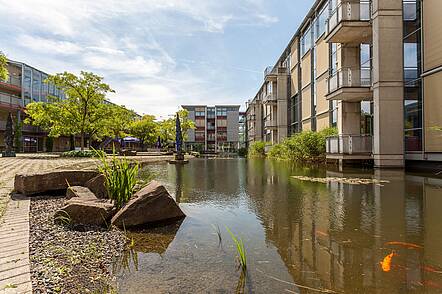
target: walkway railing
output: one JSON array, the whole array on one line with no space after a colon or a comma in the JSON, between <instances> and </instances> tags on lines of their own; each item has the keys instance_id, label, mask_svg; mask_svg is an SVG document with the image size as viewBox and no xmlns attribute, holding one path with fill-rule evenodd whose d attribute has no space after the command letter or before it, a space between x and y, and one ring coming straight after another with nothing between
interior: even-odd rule
<instances>
[{"instance_id":1,"label":"walkway railing","mask_svg":"<svg viewBox=\"0 0 442 294\"><path fill-rule=\"evenodd\" d=\"M332 74L328 78L328 93L331 93L336 90L341 88L348 87L371 87L372 83L372 72L370 68L355 69L347 68L343 68L338 70Z\"/></svg>"},{"instance_id":2,"label":"walkway railing","mask_svg":"<svg viewBox=\"0 0 442 294\"><path fill-rule=\"evenodd\" d=\"M371 5L369 1L363 1L358 2L350 2L346 1L340 2L336 8L331 12L329 17L327 20L327 34L329 34L337 25L343 21L363 21L371 19Z\"/></svg>"},{"instance_id":3,"label":"walkway railing","mask_svg":"<svg viewBox=\"0 0 442 294\"><path fill-rule=\"evenodd\" d=\"M373 139L371 135L336 135L338 136L333 136L326 138L326 152L329 154L363 154L372 153L373 147L372 149Z\"/></svg>"}]
</instances>

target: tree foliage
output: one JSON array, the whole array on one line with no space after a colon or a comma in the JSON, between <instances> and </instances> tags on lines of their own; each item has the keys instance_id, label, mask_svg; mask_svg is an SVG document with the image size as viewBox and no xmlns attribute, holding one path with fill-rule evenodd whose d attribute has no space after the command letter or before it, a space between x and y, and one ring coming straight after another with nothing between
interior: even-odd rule
<instances>
[{"instance_id":1,"label":"tree foliage","mask_svg":"<svg viewBox=\"0 0 442 294\"><path fill-rule=\"evenodd\" d=\"M111 130L104 127L109 126L106 122L113 114L114 108L104 102L106 94L113 91L108 84L103 83L103 78L92 73L82 71L79 76L66 72L57 74L49 77L45 82L54 84L58 88L62 90L66 95L67 99L61 99L51 96L49 98L50 103L44 103L40 102L28 104L26 112L29 116L28 121L35 125L39 126L49 132L49 136L56 137L63 135L80 135L81 139L81 149L84 150L86 134L99 138Z\"/></svg>"},{"instance_id":2,"label":"tree foliage","mask_svg":"<svg viewBox=\"0 0 442 294\"><path fill-rule=\"evenodd\" d=\"M7 63L7 59L5 55L0 51L0 80L7 80L9 75L8 76Z\"/></svg>"},{"instance_id":3,"label":"tree foliage","mask_svg":"<svg viewBox=\"0 0 442 294\"><path fill-rule=\"evenodd\" d=\"M158 122L158 133L161 139L166 142L174 142L176 135L176 126L175 117L165 120ZM180 118L181 129L182 131L183 140L186 140L188 136L188 131L191 129L195 129L195 125L193 121L188 118L189 113L186 109L182 109L177 112Z\"/></svg>"},{"instance_id":4,"label":"tree foliage","mask_svg":"<svg viewBox=\"0 0 442 294\"><path fill-rule=\"evenodd\" d=\"M130 128L130 134L135 137L141 140L142 145L147 144L151 145L155 143L157 139L158 135L158 123L155 122L155 116L151 115L145 115L140 119L132 122Z\"/></svg>"}]
</instances>

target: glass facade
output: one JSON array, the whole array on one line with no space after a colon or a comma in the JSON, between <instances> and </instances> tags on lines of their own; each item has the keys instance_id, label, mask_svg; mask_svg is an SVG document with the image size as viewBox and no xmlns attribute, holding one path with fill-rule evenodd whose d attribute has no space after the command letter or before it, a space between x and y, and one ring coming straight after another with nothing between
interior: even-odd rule
<instances>
[{"instance_id":1,"label":"glass facade","mask_svg":"<svg viewBox=\"0 0 442 294\"><path fill-rule=\"evenodd\" d=\"M403 47L404 61L404 113L405 151L422 151L422 91L420 73L421 75L421 35L420 12L420 0L403 0L404 35Z\"/></svg>"}]
</instances>

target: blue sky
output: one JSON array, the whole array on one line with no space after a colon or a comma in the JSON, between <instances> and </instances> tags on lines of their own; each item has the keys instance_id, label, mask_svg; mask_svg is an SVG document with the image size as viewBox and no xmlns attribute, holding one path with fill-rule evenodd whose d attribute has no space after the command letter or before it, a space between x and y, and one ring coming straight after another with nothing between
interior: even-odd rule
<instances>
[{"instance_id":1,"label":"blue sky","mask_svg":"<svg viewBox=\"0 0 442 294\"><path fill-rule=\"evenodd\" d=\"M125 105L141 114L153 114L160 118L176 111L181 104L242 104L254 96L262 81L264 68L276 61L312 4L313 0L124 0L0 0L0 34L2 38L0 48L9 58L23 62L50 73L66 71L78 73L82 70L91 71L103 76L116 92L109 97L113 102Z\"/></svg>"}]
</instances>

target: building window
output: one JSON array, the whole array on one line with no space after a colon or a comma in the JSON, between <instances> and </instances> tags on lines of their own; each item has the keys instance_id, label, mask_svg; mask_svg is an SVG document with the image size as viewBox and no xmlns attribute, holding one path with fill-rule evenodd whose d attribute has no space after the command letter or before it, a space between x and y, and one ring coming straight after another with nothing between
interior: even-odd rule
<instances>
[{"instance_id":1,"label":"building window","mask_svg":"<svg viewBox=\"0 0 442 294\"><path fill-rule=\"evenodd\" d=\"M332 112L331 119L331 126L333 127L337 127L338 113L338 101L334 100L332 100L331 107L331 114Z\"/></svg>"},{"instance_id":2,"label":"building window","mask_svg":"<svg viewBox=\"0 0 442 294\"><path fill-rule=\"evenodd\" d=\"M217 114L215 115L220 116L227 116L227 109L225 108L216 108L216 112Z\"/></svg>"},{"instance_id":3,"label":"building window","mask_svg":"<svg viewBox=\"0 0 442 294\"><path fill-rule=\"evenodd\" d=\"M422 151L422 84L420 76L421 74L421 47L420 8L420 0L403 0L404 33L403 49L404 57L404 111L405 147L406 151Z\"/></svg>"},{"instance_id":4,"label":"building window","mask_svg":"<svg viewBox=\"0 0 442 294\"><path fill-rule=\"evenodd\" d=\"M329 8L328 3L326 3L319 13L319 14L315 22L316 24L316 36L315 40L317 40L325 33L327 20L329 11Z\"/></svg>"},{"instance_id":5,"label":"building window","mask_svg":"<svg viewBox=\"0 0 442 294\"><path fill-rule=\"evenodd\" d=\"M273 92L273 84L272 82L268 82L267 85L267 89L266 87L267 94L272 94Z\"/></svg>"},{"instance_id":6,"label":"building window","mask_svg":"<svg viewBox=\"0 0 442 294\"><path fill-rule=\"evenodd\" d=\"M302 56L304 55L311 49L312 45L312 37L311 26L309 26L306 30L302 36L301 45L302 43L302 51L301 49Z\"/></svg>"},{"instance_id":7,"label":"building window","mask_svg":"<svg viewBox=\"0 0 442 294\"><path fill-rule=\"evenodd\" d=\"M331 61L331 66L330 70L331 72L330 74L332 75L336 73L338 68L338 44L336 43L332 43L331 48L331 57L330 55Z\"/></svg>"}]
</instances>

